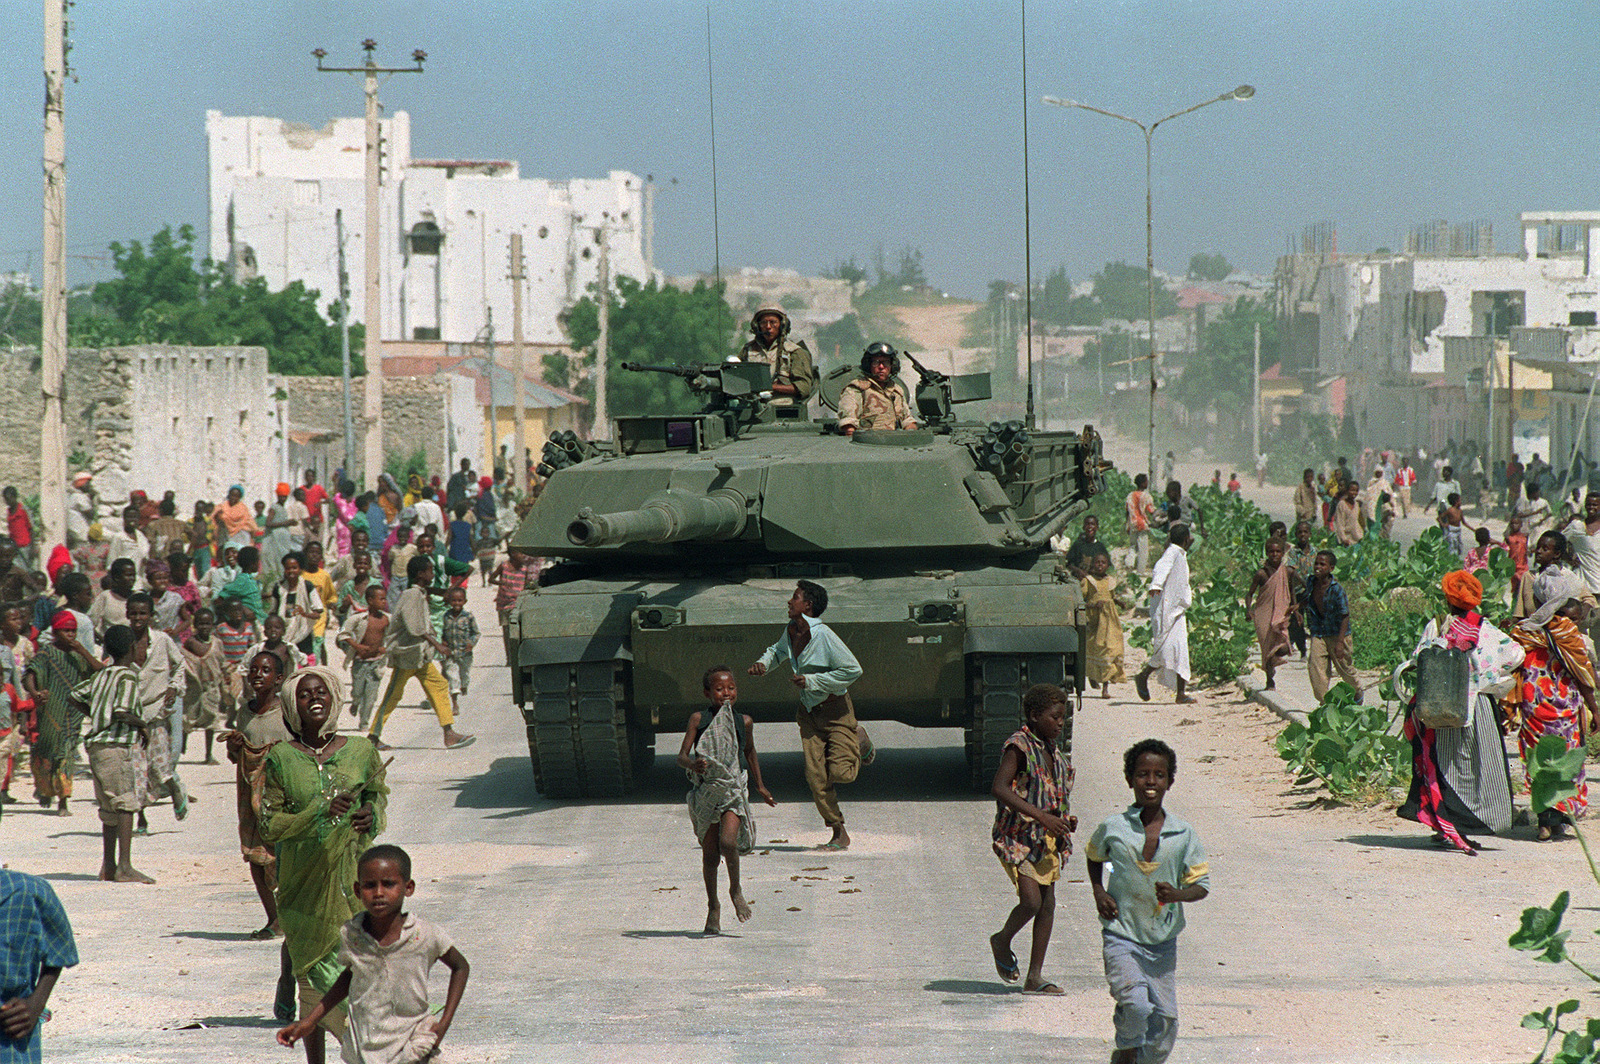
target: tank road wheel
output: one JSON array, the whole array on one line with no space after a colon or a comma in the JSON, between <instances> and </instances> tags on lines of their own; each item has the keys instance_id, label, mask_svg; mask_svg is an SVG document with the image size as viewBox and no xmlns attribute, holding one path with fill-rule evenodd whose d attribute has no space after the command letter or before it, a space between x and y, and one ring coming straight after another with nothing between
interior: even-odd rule
<instances>
[{"instance_id":1,"label":"tank road wheel","mask_svg":"<svg viewBox=\"0 0 1600 1064\"><path fill-rule=\"evenodd\" d=\"M537 665L532 671L532 710L527 717L530 750L536 785L541 793L550 798L615 797L631 790L633 761L627 717L625 665L612 661Z\"/></svg>"},{"instance_id":2,"label":"tank road wheel","mask_svg":"<svg viewBox=\"0 0 1600 1064\"><path fill-rule=\"evenodd\" d=\"M1022 698L1027 689L1035 684L1050 683L1069 689L1067 715L1058 745L1070 760L1074 701L1072 697L1064 654L985 654L968 656L968 670L970 695L968 724L965 730L966 750L972 785L979 793L988 791L998 770L1005 741L1023 725Z\"/></svg>"}]
</instances>

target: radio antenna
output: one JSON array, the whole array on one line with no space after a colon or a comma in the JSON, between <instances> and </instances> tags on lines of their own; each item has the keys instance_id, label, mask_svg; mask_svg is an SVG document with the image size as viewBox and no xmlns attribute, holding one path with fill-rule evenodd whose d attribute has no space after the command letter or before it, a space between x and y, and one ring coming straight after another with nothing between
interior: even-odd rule
<instances>
[{"instance_id":1,"label":"radio antenna","mask_svg":"<svg viewBox=\"0 0 1600 1064\"><path fill-rule=\"evenodd\" d=\"M1034 353L1032 343L1031 225L1030 193L1029 182L1030 175L1028 143L1028 99L1026 75L1026 0L1021 0L1022 57L1021 70L1022 92L1022 123L1024 211L1025 277L1026 350L1027 375L1026 380L1026 423L1030 431L1035 428Z\"/></svg>"},{"instance_id":2,"label":"radio antenna","mask_svg":"<svg viewBox=\"0 0 1600 1064\"><path fill-rule=\"evenodd\" d=\"M708 104L710 120L710 142L713 209L714 263L719 299L723 297L722 288L722 277L720 265L720 244L715 133L714 85L712 54L711 19L711 8L708 2L706 9L707 68L708 78Z\"/></svg>"}]
</instances>

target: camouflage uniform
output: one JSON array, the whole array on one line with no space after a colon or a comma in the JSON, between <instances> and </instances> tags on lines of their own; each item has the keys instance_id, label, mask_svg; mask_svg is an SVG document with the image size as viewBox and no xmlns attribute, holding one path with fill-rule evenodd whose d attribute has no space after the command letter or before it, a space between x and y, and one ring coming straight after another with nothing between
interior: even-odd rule
<instances>
[{"instance_id":1,"label":"camouflage uniform","mask_svg":"<svg viewBox=\"0 0 1600 1064\"><path fill-rule=\"evenodd\" d=\"M752 332L756 320L766 314L777 314L784 324L779 336L770 347L764 344L758 335L744 345L738 355L739 361L764 364L772 367L774 384L787 382L795 387L799 403L804 403L816 390L817 378L811 354L804 343L788 338L788 316L777 307L763 307L752 317ZM774 402L789 403L794 401L794 397L780 396Z\"/></svg>"},{"instance_id":2,"label":"camouflage uniform","mask_svg":"<svg viewBox=\"0 0 1600 1064\"><path fill-rule=\"evenodd\" d=\"M840 430L854 427L863 430L878 430L913 429L919 426L910 413L906 394L899 382L892 380L887 387L870 378L864 377L852 381L842 392L839 405L839 426Z\"/></svg>"}]
</instances>

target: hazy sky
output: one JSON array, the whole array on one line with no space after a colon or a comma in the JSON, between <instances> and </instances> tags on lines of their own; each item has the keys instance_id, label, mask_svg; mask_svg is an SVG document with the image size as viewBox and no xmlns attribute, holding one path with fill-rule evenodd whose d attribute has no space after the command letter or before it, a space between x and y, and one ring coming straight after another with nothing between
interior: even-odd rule
<instances>
[{"instance_id":1,"label":"hazy sky","mask_svg":"<svg viewBox=\"0 0 1600 1064\"><path fill-rule=\"evenodd\" d=\"M1595 2L1069 2L1029 0L1026 10L1034 273L1062 262L1079 279L1110 259L1143 260L1143 139L1134 126L1039 103L1049 93L1151 120L1248 82L1259 91L1249 103L1222 102L1163 126L1155 136L1156 263L1180 271L1194 251L1220 252L1241 267L1265 272L1305 223L1333 220L1342 251L1397 245L1415 222L1492 220L1499 249L1517 248L1519 210L1598 208L1593 47L1600 11ZM401 66L416 46L429 52L426 74L395 76L382 89L386 107L410 111L416 156L518 158L526 177L598 176L617 168L679 181L658 195L657 264L672 274L709 269L714 261L705 3L253 0L77 0L67 100L69 252L97 256L111 239L144 238L168 222L207 226L204 111L275 116L317 124L362 110L357 77L316 73L310 51L320 44L340 66L359 63L361 38L376 37L380 62ZM866 265L876 248L921 247L929 280L955 294L981 294L990 278L1023 276L1021 8L1017 2L712 2L710 6L722 267L785 266L812 273L850 255ZM41 4L12 0L0 67L6 201L0 212L0 269L40 269ZM108 264L69 258L71 283L106 277Z\"/></svg>"}]
</instances>

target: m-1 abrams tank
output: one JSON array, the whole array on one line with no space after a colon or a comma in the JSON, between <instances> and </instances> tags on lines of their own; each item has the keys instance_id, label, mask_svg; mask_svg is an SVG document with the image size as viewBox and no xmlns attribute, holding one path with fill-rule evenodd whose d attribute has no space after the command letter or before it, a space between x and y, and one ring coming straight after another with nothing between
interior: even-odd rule
<instances>
[{"instance_id":1,"label":"m-1 abrams tank","mask_svg":"<svg viewBox=\"0 0 1600 1064\"><path fill-rule=\"evenodd\" d=\"M678 374L707 401L700 411L616 419L616 440L595 445L556 435L544 449L546 485L512 543L548 562L537 585L524 593L510 620L514 697L525 719L536 787L548 797L620 796L654 760L656 734L684 731L689 714L703 707L702 674L710 665L730 664L740 678L739 708L759 722L793 722L799 703L786 669L751 678L743 670L780 636L796 579L814 579L830 592L825 620L851 648L866 670L851 692L858 719L964 729L973 786L988 787L1005 741L1021 724L1021 696L1032 683L1056 683L1081 693L1084 682L1085 617L1079 588L1049 549L1049 541L1103 486L1102 443L1092 427L1077 433L1030 432L1020 423L962 423L951 407L989 396L988 374L950 378L912 362L921 377L914 399L922 429L839 435L831 420L811 420L804 407L772 402L769 366L736 362L680 367L624 365L625 370ZM840 367L821 385L822 401L832 409L856 368Z\"/></svg>"}]
</instances>

